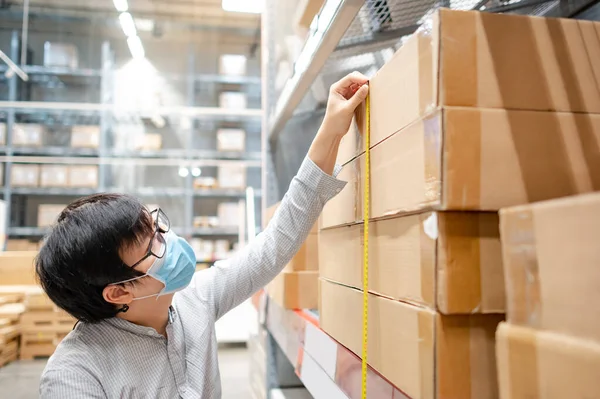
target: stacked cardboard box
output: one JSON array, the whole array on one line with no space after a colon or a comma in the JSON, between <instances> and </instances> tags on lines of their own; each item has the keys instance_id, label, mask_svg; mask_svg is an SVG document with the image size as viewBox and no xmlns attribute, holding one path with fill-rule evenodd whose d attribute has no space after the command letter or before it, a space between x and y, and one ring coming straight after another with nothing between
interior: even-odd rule
<instances>
[{"instance_id":1,"label":"stacked cardboard box","mask_svg":"<svg viewBox=\"0 0 600 399\"><path fill-rule=\"evenodd\" d=\"M69 167L66 165L53 165L48 164L40 166L40 187L69 187Z\"/></svg>"},{"instance_id":2,"label":"stacked cardboard box","mask_svg":"<svg viewBox=\"0 0 600 399\"><path fill-rule=\"evenodd\" d=\"M247 108L247 98L245 94L240 92L222 92L219 96L219 107L226 109L239 110Z\"/></svg>"},{"instance_id":3,"label":"stacked cardboard box","mask_svg":"<svg viewBox=\"0 0 600 399\"><path fill-rule=\"evenodd\" d=\"M600 189L600 161L590 143L600 141L600 108L600 91L597 84L588 85L596 72L589 54L600 54L600 45L593 37L598 26L588 22L555 20L519 16L440 10L434 16L429 29L417 31L370 81L371 105L371 147L369 265L369 364L411 398L496 398L498 394L493 334L505 311L505 296L497 210L503 207L570 195ZM349 182L342 192L326 205L321 221L320 250L320 327L358 355L362 354L362 284L364 160L364 109L358 109L352 130L343 140L337 161L344 165L339 177ZM559 72L565 66L569 73Z\"/></svg>"},{"instance_id":4,"label":"stacked cardboard box","mask_svg":"<svg viewBox=\"0 0 600 399\"><path fill-rule=\"evenodd\" d=\"M47 357L52 355L60 342L74 327L76 320L71 316L56 307L44 293L28 293L25 299L25 310L21 317L21 337L20 360L30 360L36 357Z\"/></svg>"},{"instance_id":5,"label":"stacked cardboard box","mask_svg":"<svg viewBox=\"0 0 600 399\"><path fill-rule=\"evenodd\" d=\"M98 184L98 165L75 165L69 167L68 171L69 173L68 178L69 186L75 188L97 188Z\"/></svg>"},{"instance_id":6,"label":"stacked cardboard box","mask_svg":"<svg viewBox=\"0 0 600 399\"><path fill-rule=\"evenodd\" d=\"M39 185L40 173L40 166L36 164L13 164L10 169L11 179L11 184L15 187L36 187Z\"/></svg>"},{"instance_id":7,"label":"stacked cardboard box","mask_svg":"<svg viewBox=\"0 0 600 399\"><path fill-rule=\"evenodd\" d=\"M228 188L239 189L246 188L246 166L230 165L225 166L219 166L218 171L219 183L219 187L224 188Z\"/></svg>"},{"instance_id":8,"label":"stacked cardboard box","mask_svg":"<svg viewBox=\"0 0 600 399\"><path fill-rule=\"evenodd\" d=\"M42 146L43 141L43 137L46 131L45 127L40 124L30 124L14 123L12 130L12 144L15 146L23 146L38 147Z\"/></svg>"},{"instance_id":9,"label":"stacked cardboard box","mask_svg":"<svg viewBox=\"0 0 600 399\"><path fill-rule=\"evenodd\" d=\"M6 251L35 251L39 249L40 243L39 241L33 241L26 239L8 239L6 245Z\"/></svg>"},{"instance_id":10,"label":"stacked cardboard box","mask_svg":"<svg viewBox=\"0 0 600 399\"><path fill-rule=\"evenodd\" d=\"M242 76L246 75L247 65L247 57L243 55L239 54L224 54L220 56L219 69L219 73L223 75L232 76Z\"/></svg>"},{"instance_id":11,"label":"stacked cardboard box","mask_svg":"<svg viewBox=\"0 0 600 399\"><path fill-rule=\"evenodd\" d=\"M220 151L231 151L240 152L245 150L246 133L245 130L241 129L224 128L217 131L217 149Z\"/></svg>"},{"instance_id":12,"label":"stacked cardboard box","mask_svg":"<svg viewBox=\"0 0 600 399\"><path fill-rule=\"evenodd\" d=\"M243 215L241 205L237 202L223 202L218 204L217 218L218 216L218 225L225 227L238 227L243 219Z\"/></svg>"},{"instance_id":13,"label":"stacked cardboard box","mask_svg":"<svg viewBox=\"0 0 600 399\"><path fill-rule=\"evenodd\" d=\"M76 125L72 127L71 136L71 147L76 148L98 148L100 140L100 126L88 125Z\"/></svg>"},{"instance_id":14,"label":"stacked cardboard box","mask_svg":"<svg viewBox=\"0 0 600 399\"><path fill-rule=\"evenodd\" d=\"M597 241L600 236L600 193L596 193L504 209L500 213L507 299L507 323L503 323L497 331L497 354L501 399L539 398L540 399L597 397L600 387L600 321L597 317L600 313L600 248Z\"/></svg>"},{"instance_id":15,"label":"stacked cardboard box","mask_svg":"<svg viewBox=\"0 0 600 399\"><path fill-rule=\"evenodd\" d=\"M315 224L301 247L284 269L267 287L267 291L270 297L274 299L278 304L287 309L316 309L318 305L319 252L318 249L318 226ZM267 216L269 219L273 217L279 204L277 204L267 210Z\"/></svg>"},{"instance_id":16,"label":"stacked cardboard box","mask_svg":"<svg viewBox=\"0 0 600 399\"><path fill-rule=\"evenodd\" d=\"M43 204L38 205L38 227L45 227L53 225L57 220L61 212L65 209L67 205Z\"/></svg>"}]
</instances>

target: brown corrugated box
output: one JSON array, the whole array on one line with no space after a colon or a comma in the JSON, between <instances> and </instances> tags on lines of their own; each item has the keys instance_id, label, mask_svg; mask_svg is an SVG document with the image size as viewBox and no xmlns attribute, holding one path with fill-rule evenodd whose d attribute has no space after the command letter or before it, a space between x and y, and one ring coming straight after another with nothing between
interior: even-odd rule
<instances>
[{"instance_id":1,"label":"brown corrugated box","mask_svg":"<svg viewBox=\"0 0 600 399\"><path fill-rule=\"evenodd\" d=\"M284 271L268 284L267 289L268 295L282 307L288 309L316 309L318 305L318 282L319 274L315 271L304 271L292 272Z\"/></svg>"},{"instance_id":2,"label":"brown corrugated box","mask_svg":"<svg viewBox=\"0 0 600 399\"><path fill-rule=\"evenodd\" d=\"M69 166L69 185L72 187L93 188L97 188L98 184L98 166L94 165L79 165L75 166Z\"/></svg>"},{"instance_id":3,"label":"brown corrugated box","mask_svg":"<svg viewBox=\"0 0 600 399\"><path fill-rule=\"evenodd\" d=\"M37 251L25 251L21 252L13 251L11 252L0 252L0 285L36 285L37 283L34 270L34 260L37 255Z\"/></svg>"},{"instance_id":4,"label":"brown corrugated box","mask_svg":"<svg viewBox=\"0 0 600 399\"><path fill-rule=\"evenodd\" d=\"M436 309L444 314L505 313L505 303L501 249L497 213L429 212L397 218L374 221L369 225L369 291L388 297L425 305ZM319 237L319 246L326 249L319 252L319 264L320 276L345 285L363 289L363 253L364 231L363 224L321 230Z\"/></svg>"},{"instance_id":5,"label":"brown corrugated box","mask_svg":"<svg viewBox=\"0 0 600 399\"><path fill-rule=\"evenodd\" d=\"M600 343L592 341L583 340L564 335L501 323L497 332L497 353L500 395L501 399L536 399L597 398L600 392ZM590 313L582 312L591 317Z\"/></svg>"},{"instance_id":6,"label":"brown corrugated box","mask_svg":"<svg viewBox=\"0 0 600 399\"><path fill-rule=\"evenodd\" d=\"M57 220L61 212L65 209L67 205L43 204L38 205L38 217L37 221L38 227L45 227L53 225Z\"/></svg>"},{"instance_id":7,"label":"brown corrugated box","mask_svg":"<svg viewBox=\"0 0 600 399\"><path fill-rule=\"evenodd\" d=\"M27 239L8 239L6 245L6 251L35 251L40 247L39 242L31 241Z\"/></svg>"},{"instance_id":8,"label":"brown corrugated box","mask_svg":"<svg viewBox=\"0 0 600 399\"><path fill-rule=\"evenodd\" d=\"M507 319L513 323L600 341L600 318L591 315L600 315L600 198L600 193L585 195L501 210L501 230L507 298Z\"/></svg>"},{"instance_id":9,"label":"brown corrugated box","mask_svg":"<svg viewBox=\"0 0 600 399\"><path fill-rule=\"evenodd\" d=\"M12 129L12 144L15 146L28 146L37 147L42 146L43 140L43 136L45 132L45 127L40 124L30 124L14 123Z\"/></svg>"},{"instance_id":10,"label":"brown corrugated box","mask_svg":"<svg viewBox=\"0 0 600 399\"><path fill-rule=\"evenodd\" d=\"M37 187L39 184L40 167L36 164L13 164L11 167L11 184L16 187Z\"/></svg>"},{"instance_id":11,"label":"brown corrugated box","mask_svg":"<svg viewBox=\"0 0 600 399\"><path fill-rule=\"evenodd\" d=\"M320 10L324 3L324 0L300 0L296 2L297 6L296 10L294 14L294 25L296 29L296 33L300 36L304 37L307 33L313 20Z\"/></svg>"},{"instance_id":12,"label":"brown corrugated box","mask_svg":"<svg viewBox=\"0 0 600 399\"><path fill-rule=\"evenodd\" d=\"M504 207L577 194L600 189L600 161L598 145L600 141L600 115L530 111L466 108L443 108L414 123L380 143L371 150L371 217L375 218L429 209L448 210L484 210L494 211ZM342 192L326 204L322 217L322 228L362 221L364 173L364 154L342 167L339 178L349 182Z\"/></svg>"},{"instance_id":13,"label":"brown corrugated box","mask_svg":"<svg viewBox=\"0 0 600 399\"><path fill-rule=\"evenodd\" d=\"M100 139L100 126L88 125L76 125L72 127L71 136L71 147L78 148L98 148Z\"/></svg>"},{"instance_id":14,"label":"brown corrugated box","mask_svg":"<svg viewBox=\"0 0 600 399\"><path fill-rule=\"evenodd\" d=\"M155 133L147 133L143 135L138 137L136 141L135 148L137 150L158 150L162 148L162 138L161 134Z\"/></svg>"},{"instance_id":15,"label":"brown corrugated box","mask_svg":"<svg viewBox=\"0 0 600 399\"><path fill-rule=\"evenodd\" d=\"M65 165L40 165L40 187L69 187L69 167Z\"/></svg>"},{"instance_id":16,"label":"brown corrugated box","mask_svg":"<svg viewBox=\"0 0 600 399\"><path fill-rule=\"evenodd\" d=\"M600 25L595 22L567 19L560 19L439 9L434 15L428 29L419 29L377 73L369 82L371 97L371 142L372 146L440 106L451 106L593 113L600 113L600 43L597 37ZM347 158L338 161L346 162Z\"/></svg>"},{"instance_id":17,"label":"brown corrugated box","mask_svg":"<svg viewBox=\"0 0 600 399\"><path fill-rule=\"evenodd\" d=\"M485 399L498 397L494 340L495 329L503 317L497 315L443 316L427 308L412 305L371 294L369 298L369 332L368 363L379 373L412 399L456 398L461 399ZM363 295L361 291L320 279L320 327L343 345L360 357L362 353L362 307Z\"/></svg>"}]
</instances>

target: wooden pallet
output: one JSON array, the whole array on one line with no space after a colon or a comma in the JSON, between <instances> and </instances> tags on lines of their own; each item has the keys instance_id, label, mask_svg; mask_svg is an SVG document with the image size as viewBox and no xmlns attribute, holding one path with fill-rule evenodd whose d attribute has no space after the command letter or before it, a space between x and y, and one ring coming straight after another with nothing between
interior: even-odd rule
<instances>
[{"instance_id":1,"label":"wooden pallet","mask_svg":"<svg viewBox=\"0 0 600 399\"><path fill-rule=\"evenodd\" d=\"M24 332L21 336L20 360L32 360L39 357L48 357L52 355L58 345L68 333L66 332Z\"/></svg>"},{"instance_id":2,"label":"wooden pallet","mask_svg":"<svg viewBox=\"0 0 600 399\"><path fill-rule=\"evenodd\" d=\"M22 314L20 321L21 325L21 329L23 333L67 333L72 330L76 322L76 320L65 312L47 311L30 311Z\"/></svg>"},{"instance_id":3,"label":"wooden pallet","mask_svg":"<svg viewBox=\"0 0 600 399\"><path fill-rule=\"evenodd\" d=\"M15 303L19 303L23 301L24 297L25 296L21 293L8 293L4 294L0 294L0 305L10 304Z\"/></svg>"},{"instance_id":4,"label":"wooden pallet","mask_svg":"<svg viewBox=\"0 0 600 399\"><path fill-rule=\"evenodd\" d=\"M20 333L20 329L18 325L13 323L8 319L0 319L0 367L1 367L8 363L17 359Z\"/></svg>"},{"instance_id":5,"label":"wooden pallet","mask_svg":"<svg viewBox=\"0 0 600 399\"><path fill-rule=\"evenodd\" d=\"M0 368L10 362L17 360L19 352L18 347L18 339L16 339L1 347L0 348Z\"/></svg>"},{"instance_id":6,"label":"wooden pallet","mask_svg":"<svg viewBox=\"0 0 600 399\"><path fill-rule=\"evenodd\" d=\"M25 296L24 301L25 306L28 311L51 311L56 310L56 306L52 302L47 296L44 292L39 292L37 293L30 293Z\"/></svg>"},{"instance_id":7,"label":"wooden pallet","mask_svg":"<svg viewBox=\"0 0 600 399\"><path fill-rule=\"evenodd\" d=\"M25 306L20 303L9 303L11 304L0 305L0 319L9 319L13 323L18 321L22 314L25 310Z\"/></svg>"}]
</instances>

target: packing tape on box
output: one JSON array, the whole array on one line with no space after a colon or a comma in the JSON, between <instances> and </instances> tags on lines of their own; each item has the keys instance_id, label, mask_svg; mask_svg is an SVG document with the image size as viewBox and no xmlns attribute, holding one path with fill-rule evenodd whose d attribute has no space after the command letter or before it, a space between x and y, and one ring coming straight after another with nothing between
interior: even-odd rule
<instances>
[{"instance_id":1,"label":"packing tape on box","mask_svg":"<svg viewBox=\"0 0 600 399\"><path fill-rule=\"evenodd\" d=\"M539 327L542 309L539 269L536 253L536 245L534 235L534 217L532 209L523 209L519 211L506 212L501 219L503 233L503 252L507 306L507 318L511 323L533 327Z\"/></svg>"}]
</instances>

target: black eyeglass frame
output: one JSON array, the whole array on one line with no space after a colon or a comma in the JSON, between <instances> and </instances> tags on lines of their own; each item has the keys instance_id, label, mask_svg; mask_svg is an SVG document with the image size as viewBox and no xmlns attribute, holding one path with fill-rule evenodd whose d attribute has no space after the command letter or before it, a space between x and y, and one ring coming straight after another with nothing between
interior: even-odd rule
<instances>
[{"instance_id":1,"label":"black eyeglass frame","mask_svg":"<svg viewBox=\"0 0 600 399\"><path fill-rule=\"evenodd\" d=\"M158 238L158 234L164 234L170 232L170 222L168 218L164 212L159 208L158 208L150 212L151 218L156 212L156 218L154 222L154 232L151 239L146 253L141 259L131 266L131 268L134 268L149 257L153 256L160 259L164 256L166 251L166 247L164 253L160 256L156 254L152 251L154 240ZM167 222L166 229L162 227L159 222L161 220L161 216ZM163 244L166 246L166 242Z\"/></svg>"}]
</instances>

